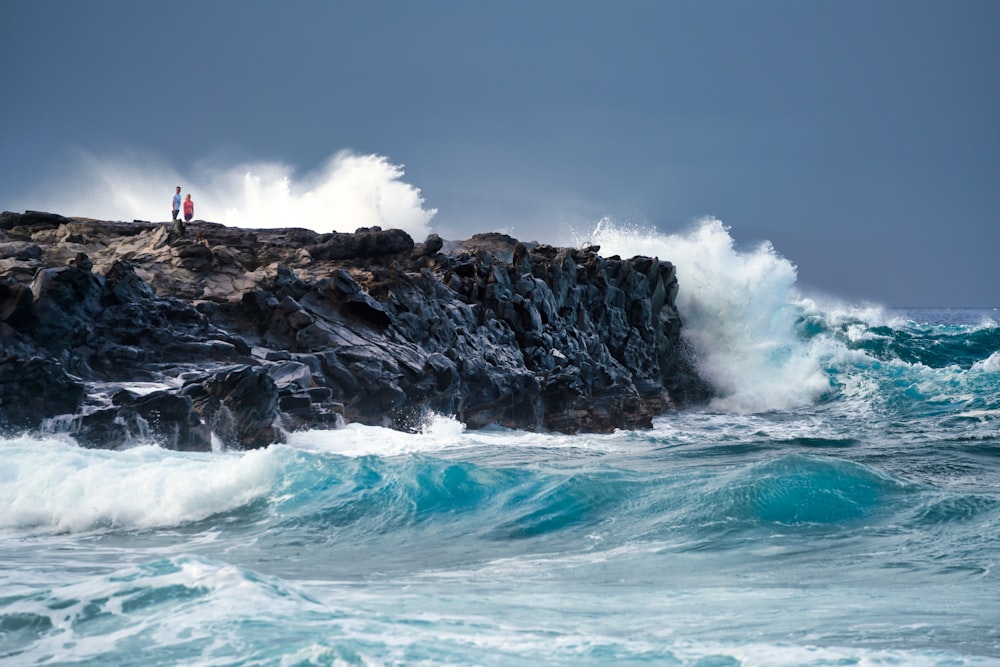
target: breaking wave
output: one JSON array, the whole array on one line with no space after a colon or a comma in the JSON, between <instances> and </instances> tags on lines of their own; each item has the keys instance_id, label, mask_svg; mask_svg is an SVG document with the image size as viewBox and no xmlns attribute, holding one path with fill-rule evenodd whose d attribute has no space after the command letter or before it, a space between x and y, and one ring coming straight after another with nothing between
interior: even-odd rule
<instances>
[{"instance_id":1,"label":"breaking wave","mask_svg":"<svg viewBox=\"0 0 1000 667\"><path fill-rule=\"evenodd\" d=\"M323 233L334 231L347 232L370 226L404 229L418 242L427 237L436 209L426 208L420 189L403 181L404 168L381 155L359 154L344 150L333 155L318 170L298 175L290 166L277 162L260 161L223 167L198 162L186 171L177 169L156 158L137 154L124 154L109 157L80 152L63 176L27 196L21 208L57 212L65 215L114 220L146 219L156 221L170 220L170 202L175 186L180 185L184 193L191 193L195 206L195 218L246 228L302 227Z\"/></svg>"}]
</instances>

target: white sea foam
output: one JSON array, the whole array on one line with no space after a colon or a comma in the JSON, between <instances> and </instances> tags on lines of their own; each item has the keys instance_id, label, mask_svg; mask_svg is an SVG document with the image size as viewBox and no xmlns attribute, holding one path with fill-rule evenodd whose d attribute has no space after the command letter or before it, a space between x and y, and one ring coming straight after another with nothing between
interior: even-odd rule
<instances>
[{"instance_id":1,"label":"white sea foam","mask_svg":"<svg viewBox=\"0 0 1000 667\"><path fill-rule=\"evenodd\" d=\"M602 220L582 242L599 243L602 255L651 255L676 264L680 288L676 302L684 321L684 336L695 346L700 370L720 393L712 407L723 411L754 412L793 408L809 404L830 389L821 360L838 351L836 342L822 336L803 341L795 329L803 315L818 308L796 290L796 268L767 242L750 251L737 250L727 228L719 220L707 218L686 234L668 234L622 226L609 219Z\"/></svg>"},{"instance_id":2,"label":"white sea foam","mask_svg":"<svg viewBox=\"0 0 1000 667\"><path fill-rule=\"evenodd\" d=\"M872 331L868 324L858 323L853 323L846 326L846 335L847 339L853 342L884 340L890 340L889 336L878 334Z\"/></svg>"},{"instance_id":3,"label":"white sea foam","mask_svg":"<svg viewBox=\"0 0 1000 667\"><path fill-rule=\"evenodd\" d=\"M984 373L993 373L1000 372L1000 352L993 352L990 356L974 363L971 368L972 371Z\"/></svg>"},{"instance_id":4,"label":"white sea foam","mask_svg":"<svg viewBox=\"0 0 1000 667\"><path fill-rule=\"evenodd\" d=\"M182 556L119 569L111 573L91 576L67 585L48 585L44 596L25 596L4 608L8 614L46 617L54 627L18 656L21 664L92 662L96 664L111 664L119 661L134 662L122 657L125 649L116 649L116 643L126 644L139 653L147 640L156 644L148 648L154 653L162 645L184 646L194 640L202 640L205 646L202 660L187 659L183 665L212 665L221 663L209 656L218 651L227 653L234 650L230 642L246 646L232 631L245 621L259 628L262 621L255 615L266 608L269 619L278 619L277 624L300 615L337 611L333 603L322 606L283 580L247 571L223 562L191 556ZM95 633L87 622L98 610L102 619L101 632ZM184 606L182 612L168 602L179 598ZM149 664L162 664L155 658L145 658Z\"/></svg>"},{"instance_id":5,"label":"white sea foam","mask_svg":"<svg viewBox=\"0 0 1000 667\"><path fill-rule=\"evenodd\" d=\"M571 439L559 433L539 433L502 429L466 431L465 425L454 417L430 413L418 432L405 432L382 427L352 424L340 429L299 431L289 434L287 445L292 448L315 452L322 452L354 457L371 455L390 456L438 452L450 449L471 448L500 445L506 448L546 448L585 447L594 440L603 441L596 447L604 448L603 442L629 436L606 435L584 436Z\"/></svg>"},{"instance_id":6,"label":"white sea foam","mask_svg":"<svg viewBox=\"0 0 1000 667\"><path fill-rule=\"evenodd\" d=\"M441 452L446 450L475 449L499 446L507 450L520 448L533 450L585 449L604 452L633 451L636 446L631 432L619 431L609 434L592 434L569 437L560 433L543 433L496 428L466 431L465 425L454 417L430 413L419 432L404 432L382 427L352 424L340 429L299 431L289 434L287 446L307 451L329 453L353 457L373 455L378 456L402 456L412 454Z\"/></svg>"},{"instance_id":7,"label":"white sea foam","mask_svg":"<svg viewBox=\"0 0 1000 667\"><path fill-rule=\"evenodd\" d=\"M150 445L122 451L87 450L61 441L24 438L0 441L0 507L0 529L26 529L43 532L77 532L103 528L134 529L175 526L236 509L268 494L276 479L280 465L270 450L259 450L236 454L199 454L171 452Z\"/></svg>"},{"instance_id":8,"label":"white sea foam","mask_svg":"<svg viewBox=\"0 0 1000 667\"><path fill-rule=\"evenodd\" d=\"M284 163L263 161L221 167L198 162L182 172L153 157L134 154L103 156L81 153L63 177L24 197L24 209L47 210L67 215L114 220L168 220L175 185L180 185L184 193L192 193L197 218L239 227L259 228L300 227L322 232L346 232L369 226L404 229L419 243L427 236L436 209L426 209L419 189L403 181L404 169L384 156L339 151L313 172L300 175Z\"/></svg>"},{"instance_id":9,"label":"white sea foam","mask_svg":"<svg viewBox=\"0 0 1000 667\"><path fill-rule=\"evenodd\" d=\"M367 455L394 456L424 452L434 452L458 445L462 441L465 425L451 417L429 414L420 432L410 433L391 429L353 424L337 430L316 430L296 432L289 435L288 443L290 447L312 451L332 453L347 456L363 456Z\"/></svg>"}]
</instances>

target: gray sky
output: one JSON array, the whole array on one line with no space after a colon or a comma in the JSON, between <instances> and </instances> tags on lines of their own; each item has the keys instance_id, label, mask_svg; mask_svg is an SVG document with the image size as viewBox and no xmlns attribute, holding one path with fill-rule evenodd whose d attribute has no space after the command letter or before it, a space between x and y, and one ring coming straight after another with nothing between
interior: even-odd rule
<instances>
[{"instance_id":1,"label":"gray sky","mask_svg":"<svg viewBox=\"0 0 1000 667\"><path fill-rule=\"evenodd\" d=\"M45 193L64 184L81 152L100 159L126 153L150 156L182 173L193 164L274 161L309 175L342 149L380 155L405 168L403 180L419 189L427 208L438 209L431 226L447 239L503 228L521 239L573 243L565 229L585 227L606 215L676 233L706 215L721 219L741 246L766 240L797 266L802 288L895 306L1000 306L1000 1L865 0L655 1L520 0L292 1L216 0L184 2L5 0L0 5L0 209L44 208L53 201Z\"/></svg>"}]
</instances>

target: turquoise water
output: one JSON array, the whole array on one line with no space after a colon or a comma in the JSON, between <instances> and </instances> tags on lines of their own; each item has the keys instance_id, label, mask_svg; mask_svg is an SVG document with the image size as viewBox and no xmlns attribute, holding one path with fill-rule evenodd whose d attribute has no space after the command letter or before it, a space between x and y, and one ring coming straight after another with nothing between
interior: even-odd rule
<instances>
[{"instance_id":1,"label":"turquoise water","mask_svg":"<svg viewBox=\"0 0 1000 667\"><path fill-rule=\"evenodd\" d=\"M691 666L1000 665L1000 312L996 308L904 310L845 304L800 293L795 267L766 244L749 252L738 250L721 222L708 220L684 237L621 229L603 221L586 237L608 255L654 254L676 262L681 289L677 302L700 370L720 392L705 408L659 417L651 430L572 436L493 430L470 432L447 415L429 415L421 433L403 433L363 426L291 434L288 443L250 452L178 453L148 445L117 452L85 450L57 435L0 440L0 665L687 665Z\"/></svg>"},{"instance_id":2,"label":"turquoise water","mask_svg":"<svg viewBox=\"0 0 1000 667\"><path fill-rule=\"evenodd\" d=\"M84 450L56 437L0 440L0 661L6 664L141 665L473 665L1000 665L1000 331L996 309L891 311L836 316L800 306L785 355L766 354L770 364L790 364L799 355L813 359L827 385L815 387L813 366L798 371L805 404L781 392L752 399L787 401L786 407L734 411L732 397L761 391L753 376L707 409L660 417L651 431L574 436L493 430L469 432L447 416L430 416L423 432L410 435L367 426L293 434L289 443L247 453L183 454L146 446L118 452Z\"/></svg>"}]
</instances>

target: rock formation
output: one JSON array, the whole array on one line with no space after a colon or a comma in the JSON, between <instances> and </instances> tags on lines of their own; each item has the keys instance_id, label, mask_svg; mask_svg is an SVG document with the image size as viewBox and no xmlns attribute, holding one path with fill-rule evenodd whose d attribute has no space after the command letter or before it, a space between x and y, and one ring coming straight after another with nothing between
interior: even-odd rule
<instances>
[{"instance_id":1,"label":"rock formation","mask_svg":"<svg viewBox=\"0 0 1000 667\"><path fill-rule=\"evenodd\" d=\"M196 220L182 227L148 222L105 222L30 211L0 214L0 431L65 431L84 446L119 447L151 440L171 449L208 450L212 445L251 448L282 441L288 431L357 422L401 429L416 429L430 412L454 416L472 429L492 425L521 429L576 432L648 427L654 415L708 398L710 390L690 365L674 300L678 287L673 264L655 258L601 258L596 247L575 249L523 243L502 234L477 235L462 243L445 242L434 234L418 245L402 230L360 229L353 233L320 234L304 229L249 230Z\"/></svg>"}]
</instances>

